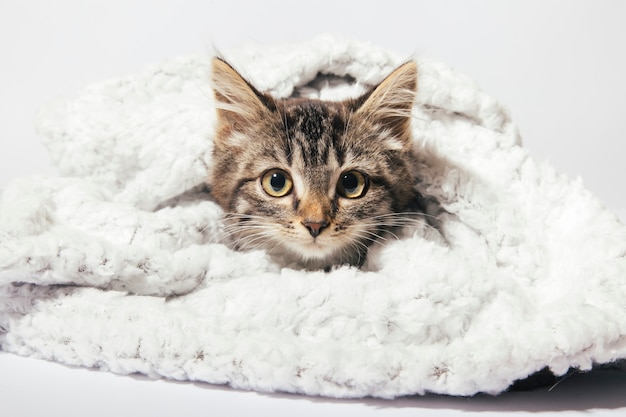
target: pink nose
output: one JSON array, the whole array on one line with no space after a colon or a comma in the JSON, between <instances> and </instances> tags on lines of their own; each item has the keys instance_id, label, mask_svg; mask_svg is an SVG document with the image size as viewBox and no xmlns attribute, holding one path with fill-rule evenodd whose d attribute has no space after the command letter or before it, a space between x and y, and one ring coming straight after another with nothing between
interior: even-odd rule
<instances>
[{"instance_id":1,"label":"pink nose","mask_svg":"<svg viewBox=\"0 0 626 417\"><path fill-rule=\"evenodd\" d=\"M309 231L312 237L316 237L320 234L322 230L328 226L328 222L326 221L310 221L306 220L308 221L303 221L302 223Z\"/></svg>"}]
</instances>

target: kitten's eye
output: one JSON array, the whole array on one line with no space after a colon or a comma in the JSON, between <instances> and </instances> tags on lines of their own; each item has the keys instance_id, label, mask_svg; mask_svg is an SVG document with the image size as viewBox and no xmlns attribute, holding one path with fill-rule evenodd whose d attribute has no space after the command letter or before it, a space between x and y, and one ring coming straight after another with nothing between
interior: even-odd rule
<instances>
[{"instance_id":1,"label":"kitten's eye","mask_svg":"<svg viewBox=\"0 0 626 417\"><path fill-rule=\"evenodd\" d=\"M341 196L352 199L362 197L367 192L368 182L365 176L361 173L357 171L349 171L342 174L339 179L338 186L338 191Z\"/></svg>"},{"instance_id":2,"label":"kitten's eye","mask_svg":"<svg viewBox=\"0 0 626 417\"><path fill-rule=\"evenodd\" d=\"M269 195L273 197L281 197L285 196L291 192L293 185L291 178L285 171L278 169L273 169L266 172L261 178L261 184L264 191Z\"/></svg>"}]
</instances>

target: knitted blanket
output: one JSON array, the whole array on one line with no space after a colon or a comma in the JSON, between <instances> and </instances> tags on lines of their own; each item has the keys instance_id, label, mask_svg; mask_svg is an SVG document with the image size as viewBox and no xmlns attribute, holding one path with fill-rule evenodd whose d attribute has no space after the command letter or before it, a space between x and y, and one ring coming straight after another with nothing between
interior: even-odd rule
<instances>
[{"instance_id":1,"label":"knitted blanket","mask_svg":"<svg viewBox=\"0 0 626 417\"><path fill-rule=\"evenodd\" d=\"M419 58L418 94L411 118L422 192L437 199L446 212L441 219L446 242L438 242L416 233L375 246L366 269L343 266L326 273L279 268L263 251L237 252L220 243L221 211L203 187L211 157L215 119L208 55L172 59L132 76L104 81L88 86L75 97L51 103L38 116L38 130L60 171L60 177L23 178L7 186L0 199L0 346L4 351L109 371L229 385L236 388L340 397L392 397L430 392L457 395L503 392L515 381L547 367L556 375L626 358L626 227L578 182L558 174L548 163L536 161L521 145L517 130L506 111L469 79L446 65ZM321 36L300 45L251 46L222 53L260 89L282 98L296 94L332 99L356 95L378 82L403 60L395 54L369 44Z\"/></svg>"}]
</instances>

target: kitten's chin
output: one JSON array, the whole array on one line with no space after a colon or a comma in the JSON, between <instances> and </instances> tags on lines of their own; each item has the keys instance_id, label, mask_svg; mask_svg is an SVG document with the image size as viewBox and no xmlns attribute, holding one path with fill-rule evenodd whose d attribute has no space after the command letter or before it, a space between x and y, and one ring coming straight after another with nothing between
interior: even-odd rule
<instances>
[{"instance_id":1,"label":"kitten's chin","mask_svg":"<svg viewBox=\"0 0 626 417\"><path fill-rule=\"evenodd\" d=\"M272 255L284 266L301 269L315 270L324 269L326 270L334 266L343 265L360 265L362 262L361 255L342 246L336 245L321 244L318 242L313 242L305 244L298 242L285 241L287 242L282 242L281 247L274 250Z\"/></svg>"},{"instance_id":2,"label":"kitten's chin","mask_svg":"<svg viewBox=\"0 0 626 417\"><path fill-rule=\"evenodd\" d=\"M326 259L332 256L336 250L335 248L330 245L325 245L314 241L305 243L290 241L285 241L283 244L283 250L291 254L295 257L299 257L305 260L321 260Z\"/></svg>"}]
</instances>

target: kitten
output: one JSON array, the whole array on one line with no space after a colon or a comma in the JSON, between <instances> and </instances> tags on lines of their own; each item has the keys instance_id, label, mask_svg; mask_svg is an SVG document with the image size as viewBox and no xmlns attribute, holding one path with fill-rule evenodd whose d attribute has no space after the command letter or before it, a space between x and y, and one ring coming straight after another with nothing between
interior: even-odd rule
<instances>
[{"instance_id":1,"label":"kitten","mask_svg":"<svg viewBox=\"0 0 626 417\"><path fill-rule=\"evenodd\" d=\"M237 249L264 249L285 264L310 269L326 269L339 264L361 265L371 244L393 229L416 220L405 213L417 210L419 196L414 187L416 178L412 163L414 158L409 124L417 85L417 68L415 62L408 62L398 68L377 86L358 98L337 102L300 98L277 99L258 91L230 65L220 58L214 58L212 79L218 118L209 182L212 195L225 211L226 231Z\"/></svg>"}]
</instances>

